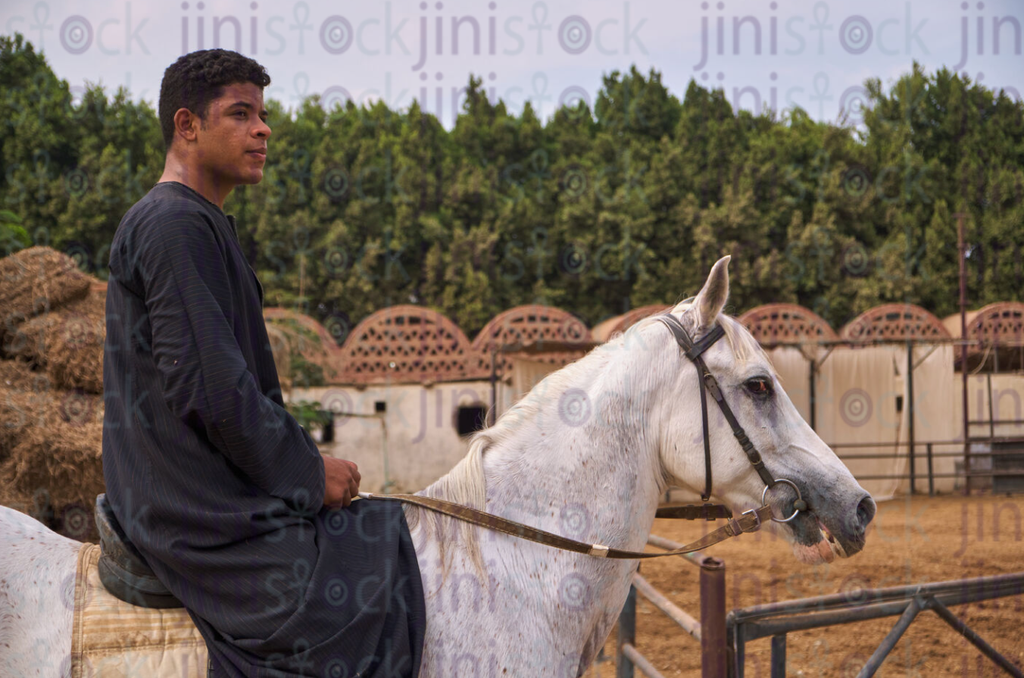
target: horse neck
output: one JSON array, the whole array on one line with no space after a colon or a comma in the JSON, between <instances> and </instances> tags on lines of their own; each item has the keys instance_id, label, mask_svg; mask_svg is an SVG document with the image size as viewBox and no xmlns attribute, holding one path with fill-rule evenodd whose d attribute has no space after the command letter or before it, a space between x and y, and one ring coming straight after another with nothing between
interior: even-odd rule
<instances>
[{"instance_id":1,"label":"horse neck","mask_svg":"<svg viewBox=\"0 0 1024 678\"><path fill-rule=\"evenodd\" d=\"M598 541L621 548L640 549L645 542L659 497L666 487L658 453L656 390L658 371L642 364L646 351L626 351L618 344L591 354L544 381L527 396L527 401L505 415L492 433L492 443L482 458L488 509L510 517L517 517L584 541ZM589 416L567 412L574 397L577 404L589 409Z\"/></svg>"}]
</instances>

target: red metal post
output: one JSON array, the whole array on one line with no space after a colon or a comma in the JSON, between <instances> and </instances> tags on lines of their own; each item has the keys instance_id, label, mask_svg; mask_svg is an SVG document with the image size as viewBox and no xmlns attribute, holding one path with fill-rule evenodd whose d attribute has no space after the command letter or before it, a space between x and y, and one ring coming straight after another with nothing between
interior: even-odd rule
<instances>
[{"instance_id":1,"label":"red metal post","mask_svg":"<svg viewBox=\"0 0 1024 678\"><path fill-rule=\"evenodd\" d=\"M726 634L726 609L725 564L721 559L706 557L701 563L700 579L702 678L726 678L728 665Z\"/></svg>"}]
</instances>

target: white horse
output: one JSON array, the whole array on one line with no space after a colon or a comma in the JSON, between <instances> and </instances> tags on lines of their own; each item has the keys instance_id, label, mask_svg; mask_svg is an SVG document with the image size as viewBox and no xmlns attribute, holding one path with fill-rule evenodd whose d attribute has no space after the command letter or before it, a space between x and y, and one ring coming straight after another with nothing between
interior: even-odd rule
<instances>
[{"instance_id":1,"label":"white horse","mask_svg":"<svg viewBox=\"0 0 1024 678\"><path fill-rule=\"evenodd\" d=\"M581 541L636 551L644 548L660 498L671 485L700 491L705 479L700 399L695 369L664 324L649 319L549 377L472 442L469 453L452 471L421 493L478 508ZM405 508L418 559L426 598L427 626L420 676L427 678L463 676L580 676L596 656L623 606L638 561L597 559L482 530L418 508ZM789 479L799 487L810 508L788 523L770 525L791 543L798 561L813 564L851 555L864 548L866 527L876 511L872 500L828 446L804 422L781 387L766 355L740 323L720 313L728 297L727 257L716 263L698 297L671 310L695 339L719 322L726 335L703 354L729 405L775 477ZM69 666L52 658L68 656L72 617L68 586L73 580L79 543L56 534L21 513L0 508L0 674L7 676L66 676ZM708 404L714 497L737 513L760 505L764 486L713 402ZM790 515L796 494L782 484L769 492L776 516ZM14 572L34 575L11 578Z\"/></svg>"}]
</instances>

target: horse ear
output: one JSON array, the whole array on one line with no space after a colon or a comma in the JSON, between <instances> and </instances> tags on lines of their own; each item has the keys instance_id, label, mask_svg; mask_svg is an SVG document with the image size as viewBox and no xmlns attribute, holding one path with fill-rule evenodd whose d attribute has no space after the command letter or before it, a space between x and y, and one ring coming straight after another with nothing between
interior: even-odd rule
<instances>
[{"instance_id":1,"label":"horse ear","mask_svg":"<svg viewBox=\"0 0 1024 678\"><path fill-rule=\"evenodd\" d=\"M697 323L699 327L709 327L724 307L727 301L729 293L728 265L732 256L726 255L715 263L703 287L696 297L692 305L697 313Z\"/></svg>"}]
</instances>

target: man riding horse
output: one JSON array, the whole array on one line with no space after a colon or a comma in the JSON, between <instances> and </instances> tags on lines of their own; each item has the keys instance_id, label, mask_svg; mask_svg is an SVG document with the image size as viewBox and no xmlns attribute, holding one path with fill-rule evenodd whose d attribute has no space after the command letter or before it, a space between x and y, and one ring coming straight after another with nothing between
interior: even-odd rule
<instances>
[{"instance_id":1,"label":"man riding horse","mask_svg":"<svg viewBox=\"0 0 1024 678\"><path fill-rule=\"evenodd\" d=\"M158 113L167 153L161 180L122 219L111 245L104 372L105 408L103 463L108 499L125 532L166 587L183 603L208 645L211 676L417 676L425 629L425 607L417 559L401 507L389 502L355 501L360 478L355 463L321 456L313 440L285 410L262 313L263 289L241 250L234 217L223 212L224 201L235 186L261 182L270 134L262 92L271 81L262 65L235 52L217 49L186 54L164 71Z\"/></svg>"}]
</instances>

